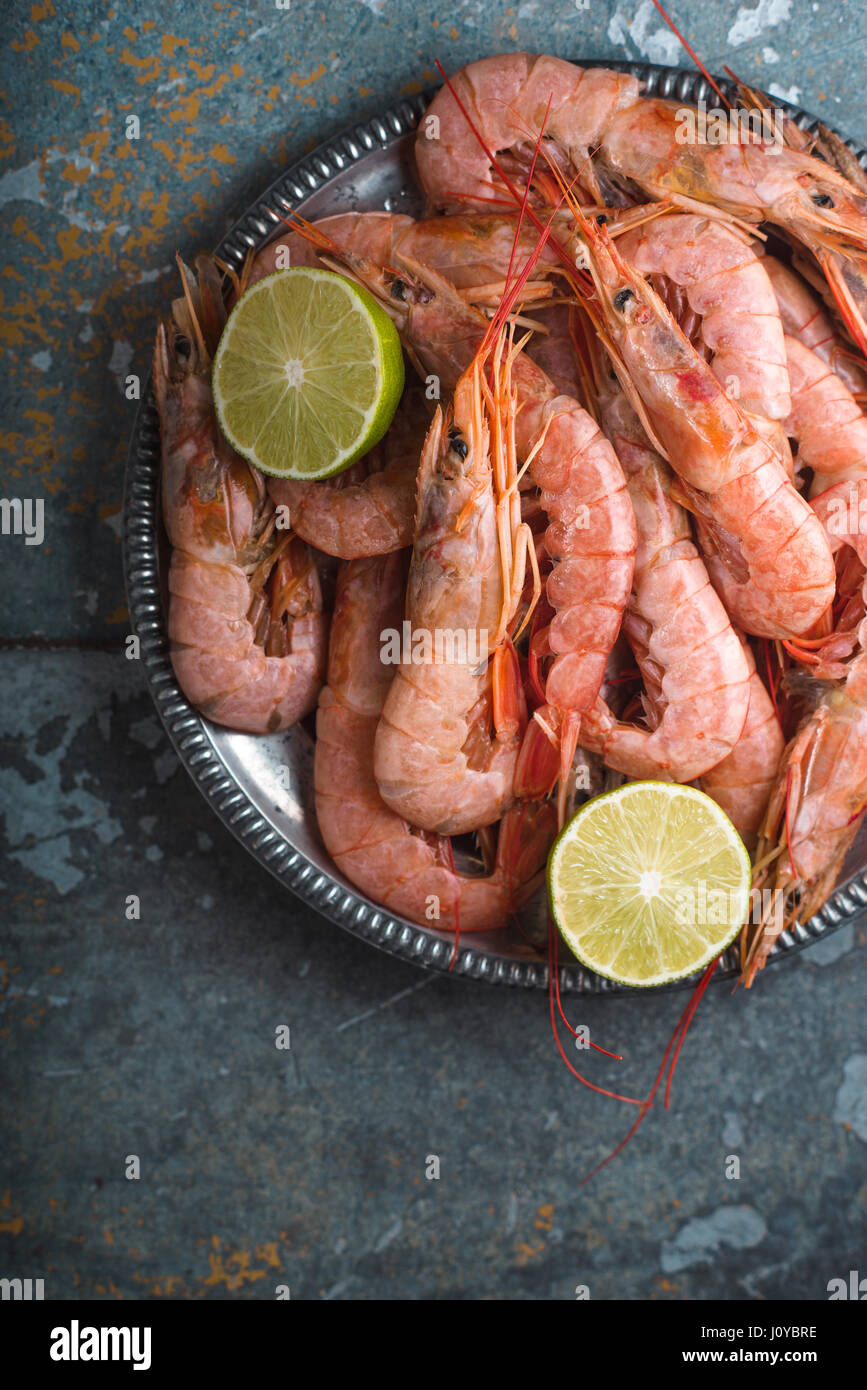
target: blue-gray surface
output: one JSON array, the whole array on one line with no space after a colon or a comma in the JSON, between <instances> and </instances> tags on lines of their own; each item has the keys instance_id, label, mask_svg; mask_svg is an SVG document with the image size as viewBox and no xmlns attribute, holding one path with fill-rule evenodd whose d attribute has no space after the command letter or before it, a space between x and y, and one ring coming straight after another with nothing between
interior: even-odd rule
<instances>
[{"instance_id":1,"label":"blue-gray surface","mask_svg":"<svg viewBox=\"0 0 867 1390\"><path fill-rule=\"evenodd\" d=\"M137 666L121 655L126 624L118 541L123 455L134 408L121 389L128 372L145 372L154 317L173 291L172 252L213 246L251 198L294 156L394 97L430 83L436 56L451 70L484 53L527 47L566 55L681 61L681 51L649 1L437 5L421 0L312 4L17 3L6 5L0 155L4 247L4 495L45 499L45 543L0 535L5 836L2 1040L8 1058L0 1205L0 1274L45 1278L47 1298L272 1298L282 1284L297 1298L571 1298L580 1284L595 1298L824 1298L828 1280L866 1266L867 1026L863 1004L864 929L848 928L763 978L751 993L710 990L680 1062L670 1112L653 1111L635 1142L585 1189L577 1181L619 1140L633 1112L580 1088L553 1053L543 998L422 974L338 932L262 873L209 812L167 745ZM863 4L770 0L709 5L673 0L670 12L711 68L730 67L867 141L862 84L867 26ZM682 1002L660 995L569 1002L573 1016L626 1061L584 1061L597 1083L644 1094ZM126 919L128 896L141 898L141 920ZM278 1051L274 1031L286 1024L292 1047ZM139 140L125 138L130 116L139 118Z\"/></svg>"}]
</instances>

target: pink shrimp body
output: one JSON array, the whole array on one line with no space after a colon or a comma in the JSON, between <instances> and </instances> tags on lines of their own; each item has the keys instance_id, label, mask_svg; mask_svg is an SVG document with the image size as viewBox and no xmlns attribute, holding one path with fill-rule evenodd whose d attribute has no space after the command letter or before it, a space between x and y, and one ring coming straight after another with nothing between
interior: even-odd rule
<instances>
[{"instance_id":1,"label":"pink shrimp body","mask_svg":"<svg viewBox=\"0 0 867 1390\"><path fill-rule=\"evenodd\" d=\"M806 631L821 617L833 599L835 584L834 563L820 523L790 481L776 452L755 430L736 402L728 397L702 357L694 350L646 280L618 254L602 231L586 220L580 228L589 250L596 297L588 306L601 323L618 361L622 385L651 426L681 480L683 499L696 514L707 569L733 620L743 630L756 635L789 637Z\"/></svg>"},{"instance_id":2,"label":"pink shrimp body","mask_svg":"<svg viewBox=\"0 0 867 1390\"><path fill-rule=\"evenodd\" d=\"M466 214L421 219L404 230L398 244L401 252L442 275L469 300L477 303L486 289L490 291L489 301L494 308L502 295L504 280L511 264L514 273L520 270L536 248L539 238L531 224L524 222L518 231L517 218L500 215ZM542 248L531 282L546 298L551 289L543 281L560 270L560 262L553 248L547 244ZM526 286L521 300L535 297L526 295ZM372 255L369 259L383 259Z\"/></svg>"},{"instance_id":3,"label":"pink shrimp body","mask_svg":"<svg viewBox=\"0 0 867 1390\"><path fill-rule=\"evenodd\" d=\"M567 166L573 171L585 164L590 150L600 146L619 111L630 110L639 100L640 85L637 78L602 68L580 68L556 58L515 53L487 57L468 65L451 79L455 92L494 155L507 150L529 158L544 121L548 147L563 152ZM423 187L432 203L441 208L490 203L495 176L486 154L474 136L452 93L445 87L437 94L420 124L415 146L416 162Z\"/></svg>"},{"instance_id":4,"label":"pink shrimp body","mask_svg":"<svg viewBox=\"0 0 867 1390\"><path fill-rule=\"evenodd\" d=\"M717 802L730 818L750 851L755 848L758 833L766 812L771 793L777 778L785 741L772 701L755 667L755 662L749 649L744 643L744 652L750 671L748 712L742 732L730 754L701 777L699 786Z\"/></svg>"},{"instance_id":5,"label":"pink shrimp body","mask_svg":"<svg viewBox=\"0 0 867 1390\"><path fill-rule=\"evenodd\" d=\"M646 685L645 707L651 730L618 722L600 697L595 708L582 719L581 745L601 753L608 765L630 776L689 782L731 755L741 736L748 710L750 672L744 651L692 541L688 515L670 496L673 475L649 444L634 411L620 390L610 389L600 394L601 419L624 467L637 521L638 542L632 595L622 628L634 651Z\"/></svg>"},{"instance_id":6,"label":"pink shrimp body","mask_svg":"<svg viewBox=\"0 0 867 1390\"><path fill-rule=\"evenodd\" d=\"M867 368L859 367L851 350L846 348L833 321L817 297L798 274L774 256L766 255L761 259L776 296L785 333L822 358L853 393L864 393L867 388Z\"/></svg>"},{"instance_id":7,"label":"pink shrimp body","mask_svg":"<svg viewBox=\"0 0 867 1390\"><path fill-rule=\"evenodd\" d=\"M163 516L173 550L169 574L169 629L172 665L186 697L214 722L250 733L268 733L289 727L313 708L324 671L327 631L318 576L307 547L288 532L281 535L260 474L230 449L217 427L210 387L210 357L225 318L220 283L212 264L200 258L197 280L183 267L187 298L174 303L171 321L159 326L154 356L154 384L160 418Z\"/></svg>"},{"instance_id":8,"label":"pink shrimp body","mask_svg":"<svg viewBox=\"0 0 867 1390\"><path fill-rule=\"evenodd\" d=\"M455 872L447 841L415 830L381 800L373 772L374 739L383 704L393 677L393 667L381 663L381 632L401 626L406 569L406 556L397 553L345 563L339 574L328 663L328 683L320 695L314 765L316 812L322 837L340 872L363 892L388 909L420 924L465 932L499 928L536 890L555 826L549 806L510 811L500 829L496 863L489 877L477 877Z\"/></svg>"},{"instance_id":9,"label":"pink shrimp body","mask_svg":"<svg viewBox=\"0 0 867 1390\"><path fill-rule=\"evenodd\" d=\"M471 369L460 379L451 413L437 412L422 453L418 482L418 518L407 591L406 614L412 633L428 640L429 648L409 651L396 669L376 734L374 771L382 799L409 823L446 836L478 829L499 820L512 803L514 770L522 731L518 719L502 738L493 728L493 669L488 660L504 602L488 427L482 415L478 371Z\"/></svg>"},{"instance_id":10,"label":"pink shrimp body","mask_svg":"<svg viewBox=\"0 0 867 1390\"><path fill-rule=\"evenodd\" d=\"M745 236L711 217L684 214L660 217L619 237L617 244L621 255L640 273L664 277L682 292L689 308L699 321L697 329L716 378L737 398L743 411L771 420L784 421L790 412L791 401L781 318L776 297L763 263Z\"/></svg>"},{"instance_id":11,"label":"pink shrimp body","mask_svg":"<svg viewBox=\"0 0 867 1390\"><path fill-rule=\"evenodd\" d=\"M846 480L856 481L867 476L867 419L851 392L825 359L805 346L796 338L787 335L785 341L792 391L792 408L786 426L789 435L798 441L798 462L814 471L810 496L816 496L836 482Z\"/></svg>"},{"instance_id":12,"label":"pink shrimp body","mask_svg":"<svg viewBox=\"0 0 867 1390\"><path fill-rule=\"evenodd\" d=\"M811 667L817 676L830 679L845 678L848 672L847 660L864 640L862 621L867 609L867 477L862 474L858 479L838 482L812 499L811 504L824 527L833 553L837 556L839 572L847 578L847 586L837 585L841 589L835 609L833 629L809 641L788 643L787 648L793 656Z\"/></svg>"},{"instance_id":13,"label":"pink shrimp body","mask_svg":"<svg viewBox=\"0 0 867 1390\"><path fill-rule=\"evenodd\" d=\"M850 391L824 360L794 338L785 338L793 388L793 408L786 427L790 436L797 440L799 465L813 469L810 495L812 508L823 524L833 555L848 547L863 565L867 562L867 420ZM867 599L867 586L862 594L847 591L852 582L852 556L838 556L838 600L832 617L826 618L821 634L802 642L787 643L790 654L814 667L817 675L835 678L846 674L840 662L852 653Z\"/></svg>"},{"instance_id":14,"label":"pink shrimp body","mask_svg":"<svg viewBox=\"0 0 867 1390\"><path fill-rule=\"evenodd\" d=\"M757 876L754 886L784 894L790 905L788 912L764 921L744 944L744 982L749 987L783 929L794 920L805 921L821 907L832 889L848 850L860 829L867 795L867 655L862 651L851 664L845 684L830 688L790 743L762 827L756 862L761 864L771 850L780 851ZM799 896L796 905L791 899L796 892Z\"/></svg>"},{"instance_id":15,"label":"pink shrimp body","mask_svg":"<svg viewBox=\"0 0 867 1390\"><path fill-rule=\"evenodd\" d=\"M411 544L419 457L431 417L421 384L408 385L385 437L354 466L333 478L317 482L270 478L266 482L274 504L287 506L291 527L323 553L342 558L355 558L404 548Z\"/></svg>"},{"instance_id":16,"label":"pink shrimp body","mask_svg":"<svg viewBox=\"0 0 867 1390\"><path fill-rule=\"evenodd\" d=\"M322 218L315 224L330 235L349 251L354 251L385 264L390 264L395 247L403 234L414 225L414 219L408 215L383 212L351 212ZM319 260L316 250L309 241L287 227L281 234L261 249L254 257L246 283L248 288L262 278L288 266L318 266Z\"/></svg>"}]
</instances>

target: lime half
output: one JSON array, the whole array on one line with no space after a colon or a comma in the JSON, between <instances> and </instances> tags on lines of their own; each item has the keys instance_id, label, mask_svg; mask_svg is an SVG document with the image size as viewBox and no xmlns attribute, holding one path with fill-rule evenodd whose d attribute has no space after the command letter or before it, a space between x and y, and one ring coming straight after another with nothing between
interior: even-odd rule
<instances>
[{"instance_id":1,"label":"lime half","mask_svg":"<svg viewBox=\"0 0 867 1390\"><path fill-rule=\"evenodd\" d=\"M344 470L369 450L387 431L403 391L404 368L399 336L390 318L367 291L337 274L317 268L295 267L265 277L244 294L233 309L220 340L213 364L213 393L221 429L234 448L262 471L280 477L305 480L321 479Z\"/></svg>"},{"instance_id":2,"label":"lime half","mask_svg":"<svg viewBox=\"0 0 867 1390\"><path fill-rule=\"evenodd\" d=\"M548 883L551 908L557 927L577 958L592 971L628 986L654 986L674 981L701 969L732 942L749 913L751 873L749 854L730 820L709 796L690 787L660 782L634 782L595 798L581 807L556 840L548 862Z\"/></svg>"}]
</instances>

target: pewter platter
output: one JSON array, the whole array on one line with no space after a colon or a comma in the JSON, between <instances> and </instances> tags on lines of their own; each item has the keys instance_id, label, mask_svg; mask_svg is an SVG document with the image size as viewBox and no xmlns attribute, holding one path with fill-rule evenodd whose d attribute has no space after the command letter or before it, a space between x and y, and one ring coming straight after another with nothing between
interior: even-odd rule
<instances>
[{"instance_id":1,"label":"pewter platter","mask_svg":"<svg viewBox=\"0 0 867 1390\"><path fill-rule=\"evenodd\" d=\"M359 893L336 871L319 838L312 797L313 739L304 725L270 737L247 736L213 725L191 707L179 689L169 659L165 595L168 549L159 514L159 435L156 409L149 381L134 426L127 465L124 510L124 565L131 624L141 643L141 657L156 708L181 761L218 816L257 861L302 900L332 922L388 952L435 970L448 970L454 949L451 935L395 917ZM239 267L251 246L258 250L283 228L272 209L301 211L309 219L350 210L388 210L418 215L423 207L412 167L412 135L433 91L396 102L374 119L343 132L288 168L257 200L215 249L225 261ZM477 934L462 940L452 972L486 982L539 988L548 986L546 958L516 928ZM819 914L781 937L770 963L783 959L867 912L867 836L862 832L844 867L841 884ZM607 66L634 73L650 92L692 103L716 100L708 83L696 71L611 61ZM622 992L619 987L571 962L560 966L560 984L565 992L603 994ZM804 129L814 128L817 118L782 101L781 105ZM717 978L737 975L734 951L728 952ZM866 169L867 152L848 141ZM727 96L735 96L731 82L718 79Z\"/></svg>"}]
</instances>

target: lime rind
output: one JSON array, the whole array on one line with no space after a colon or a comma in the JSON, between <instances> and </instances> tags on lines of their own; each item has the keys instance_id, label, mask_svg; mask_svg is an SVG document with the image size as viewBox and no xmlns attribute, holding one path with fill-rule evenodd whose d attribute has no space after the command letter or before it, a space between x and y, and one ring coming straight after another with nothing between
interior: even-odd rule
<instances>
[{"instance_id":1,"label":"lime rind","mask_svg":"<svg viewBox=\"0 0 867 1390\"><path fill-rule=\"evenodd\" d=\"M548 884L551 909L560 933L579 961L596 973L624 985L644 988L669 983L695 973L731 944L749 913L751 870L748 852L727 815L704 792L672 783L634 782L592 799L581 807L556 840L549 857ZM646 898L638 887L647 873L661 876L653 894ZM639 807L652 808L656 821L651 830L635 815Z\"/></svg>"},{"instance_id":2,"label":"lime rind","mask_svg":"<svg viewBox=\"0 0 867 1390\"><path fill-rule=\"evenodd\" d=\"M253 465L272 476L315 481L342 472L370 450L387 433L404 387L404 365L399 336L390 318L367 290L332 272L313 267L294 267L263 278L244 294L232 311L215 355L212 376L214 401L220 428L232 446Z\"/></svg>"}]
</instances>

